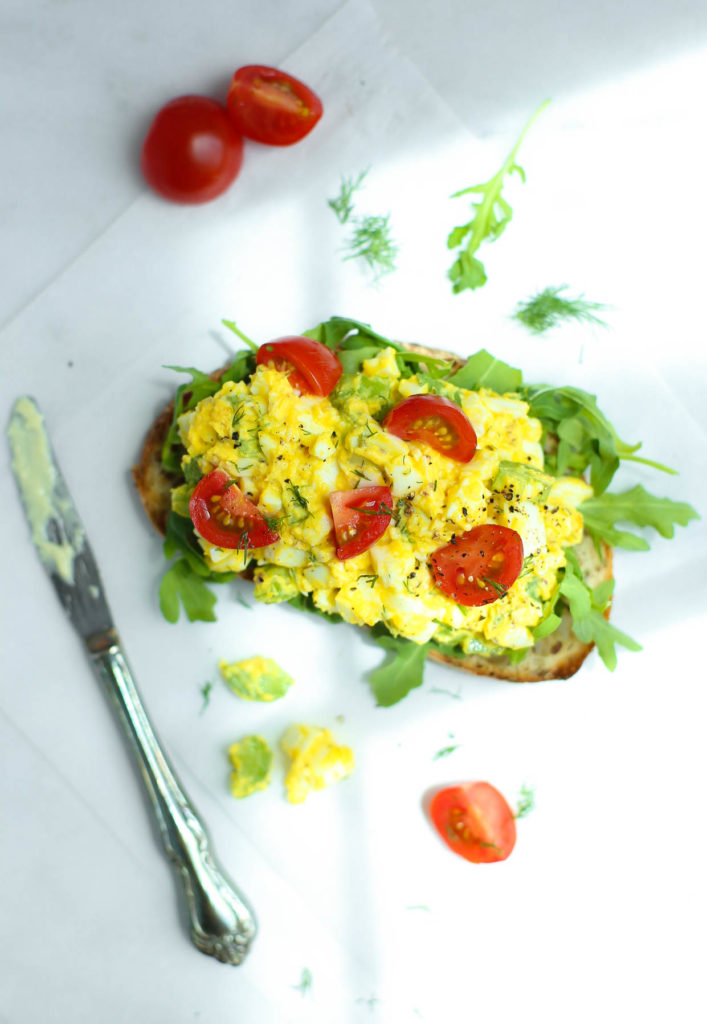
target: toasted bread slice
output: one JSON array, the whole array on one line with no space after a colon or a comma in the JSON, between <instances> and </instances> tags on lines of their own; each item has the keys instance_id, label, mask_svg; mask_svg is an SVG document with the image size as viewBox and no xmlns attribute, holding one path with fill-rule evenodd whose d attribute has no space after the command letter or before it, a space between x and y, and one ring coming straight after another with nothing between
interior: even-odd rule
<instances>
[{"instance_id":1,"label":"toasted bread slice","mask_svg":"<svg viewBox=\"0 0 707 1024\"><path fill-rule=\"evenodd\" d=\"M531 682L553 679L566 679L576 673L594 646L580 641L571 631L571 617L565 609L560 627L549 636L537 641L520 664L513 665L506 656L485 657L480 655L454 656L432 650L429 655L430 659L459 668L470 673L516 682ZM161 460L163 445L172 421L174 406L171 402L157 417L147 433L138 461L132 471L135 484L147 516L159 532L164 534L170 509L170 491L176 480L164 470ZM587 582L591 588L612 577L612 550L603 543L599 552L588 536L574 549ZM405 347L420 354L451 360L458 368L464 363L453 353L410 344ZM211 374L216 381L225 373L225 367Z\"/></svg>"}]
</instances>

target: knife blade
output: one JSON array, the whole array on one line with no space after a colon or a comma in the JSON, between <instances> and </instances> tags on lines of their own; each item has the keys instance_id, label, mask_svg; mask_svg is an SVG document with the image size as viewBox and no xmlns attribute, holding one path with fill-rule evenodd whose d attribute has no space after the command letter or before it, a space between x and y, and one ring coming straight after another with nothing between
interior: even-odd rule
<instances>
[{"instance_id":1,"label":"knife blade","mask_svg":"<svg viewBox=\"0 0 707 1024\"><path fill-rule=\"evenodd\" d=\"M208 832L180 783L154 731L122 649L113 622L97 566L83 526L53 452L41 412L34 399L23 395L14 404L7 430L12 456L12 467L34 545L69 618L83 642L93 670L107 690L136 757L166 853L181 880L192 940L201 951L234 966L242 962L257 931L253 912L213 856Z\"/></svg>"}]
</instances>

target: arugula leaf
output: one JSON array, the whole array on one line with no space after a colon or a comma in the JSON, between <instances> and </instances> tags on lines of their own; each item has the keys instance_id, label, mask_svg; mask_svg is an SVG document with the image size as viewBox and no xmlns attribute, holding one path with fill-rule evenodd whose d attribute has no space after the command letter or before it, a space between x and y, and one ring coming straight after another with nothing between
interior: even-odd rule
<instances>
[{"instance_id":1,"label":"arugula leaf","mask_svg":"<svg viewBox=\"0 0 707 1024\"><path fill-rule=\"evenodd\" d=\"M191 521L170 511L167 522L166 534L163 548L166 559L172 559L177 554L181 555L166 571L160 583L159 592L160 608L165 619L171 623L177 622L181 603L189 620L215 621L214 605L217 599L205 583L225 583L235 578L234 572L212 573L203 560L203 553L196 539Z\"/></svg>"},{"instance_id":2,"label":"arugula leaf","mask_svg":"<svg viewBox=\"0 0 707 1024\"><path fill-rule=\"evenodd\" d=\"M394 656L372 672L369 679L378 706L388 707L400 701L414 688L418 687L422 684L425 661L430 644L417 644L410 640L392 636L380 622L370 630L370 635L383 648L393 652Z\"/></svg>"},{"instance_id":3,"label":"arugula leaf","mask_svg":"<svg viewBox=\"0 0 707 1024\"><path fill-rule=\"evenodd\" d=\"M615 494L605 493L597 497L590 498L580 504L580 510L586 527L591 533L597 543L601 539L611 546L632 550L649 550L649 544L644 538L631 532L617 529L617 523L629 523L641 527L651 527L667 539L674 537L675 525L686 526L690 520L701 518L691 505L652 495L639 484L629 490Z\"/></svg>"},{"instance_id":4,"label":"arugula leaf","mask_svg":"<svg viewBox=\"0 0 707 1024\"><path fill-rule=\"evenodd\" d=\"M213 609L216 602L216 597L205 584L201 576L193 572L191 567L185 558L181 558L172 564L162 578L159 589L159 603L164 618L171 623L176 623L179 617L181 603L189 621L216 621L216 616Z\"/></svg>"},{"instance_id":5,"label":"arugula leaf","mask_svg":"<svg viewBox=\"0 0 707 1024\"><path fill-rule=\"evenodd\" d=\"M559 589L560 594L566 601L572 617L572 629L576 637L583 643L594 643L603 662L610 671L614 671L617 664L616 645L619 644L629 650L636 652L642 649L641 645L617 628L603 616L609 603L613 589L613 581L607 581L592 590L584 581L583 574L575 553L570 548L567 552L567 564Z\"/></svg>"},{"instance_id":6,"label":"arugula leaf","mask_svg":"<svg viewBox=\"0 0 707 1024\"><path fill-rule=\"evenodd\" d=\"M541 420L546 434L554 435L559 438L556 452L546 452L546 466L553 475L561 476L569 470L575 475L581 475L590 467L590 482L596 496L602 494L610 484L621 460L638 462L671 474L676 472L662 464L634 455L642 443L631 445L621 440L612 425L598 407L595 396L574 387L556 387L542 384L524 386L522 396L530 403L529 415Z\"/></svg>"},{"instance_id":7,"label":"arugula leaf","mask_svg":"<svg viewBox=\"0 0 707 1024\"><path fill-rule=\"evenodd\" d=\"M303 336L309 337L322 343L332 350L356 348L365 345L370 345L378 350L390 346L401 350L401 345L386 338L373 330L370 325L350 318L335 316L311 329L303 332Z\"/></svg>"},{"instance_id":8,"label":"arugula leaf","mask_svg":"<svg viewBox=\"0 0 707 1024\"><path fill-rule=\"evenodd\" d=\"M470 194L478 195L480 200L471 204L475 214L468 223L454 228L448 236L447 245L449 249L457 249L466 241L465 248L459 253L448 274L455 294L467 289L476 289L486 283L487 278L484 266L475 254L484 241L492 242L499 238L510 222L513 214L511 205L501 196L505 178L515 173L525 182L525 173L522 167L516 163L516 155L527 132L534 121L550 102L546 100L538 107L524 127L514 146L498 172L488 182L458 191L450 198L456 198Z\"/></svg>"},{"instance_id":9,"label":"arugula leaf","mask_svg":"<svg viewBox=\"0 0 707 1024\"><path fill-rule=\"evenodd\" d=\"M523 380L521 371L494 357L486 349L482 349L468 358L465 364L455 373L447 379L450 384L469 390L477 390L482 387L487 388L501 394L520 391Z\"/></svg>"},{"instance_id":10,"label":"arugula leaf","mask_svg":"<svg viewBox=\"0 0 707 1024\"><path fill-rule=\"evenodd\" d=\"M549 287L535 294L527 300L518 304L512 316L530 330L533 334L539 335L556 326L563 320L573 320L584 323L590 323L600 326L607 326L595 313L606 308L603 304L586 300L582 294L573 299L559 294L567 289L567 284L556 287Z\"/></svg>"}]
</instances>

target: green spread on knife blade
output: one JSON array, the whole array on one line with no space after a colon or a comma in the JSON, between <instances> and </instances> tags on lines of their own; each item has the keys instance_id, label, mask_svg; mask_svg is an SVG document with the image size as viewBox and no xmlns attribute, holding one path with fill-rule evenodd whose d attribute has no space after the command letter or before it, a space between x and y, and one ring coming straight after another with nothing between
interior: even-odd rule
<instances>
[{"instance_id":1,"label":"green spread on knife blade","mask_svg":"<svg viewBox=\"0 0 707 1024\"><path fill-rule=\"evenodd\" d=\"M19 397L13 407L7 433L12 453L12 466L18 485L30 527L32 539L42 561L49 570L55 570L66 582L73 583L73 561L83 543L83 531L72 506L57 493L57 477L42 415L33 400L28 397ZM60 542L51 539L47 532L51 521L63 523L68 535Z\"/></svg>"}]
</instances>

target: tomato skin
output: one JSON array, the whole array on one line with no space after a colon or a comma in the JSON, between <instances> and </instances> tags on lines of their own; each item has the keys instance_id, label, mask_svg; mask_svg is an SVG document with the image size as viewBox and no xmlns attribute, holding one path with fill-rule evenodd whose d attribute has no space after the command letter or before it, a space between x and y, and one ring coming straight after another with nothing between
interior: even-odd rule
<instances>
[{"instance_id":1,"label":"tomato skin","mask_svg":"<svg viewBox=\"0 0 707 1024\"><path fill-rule=\"evenodd\" d=\"M383 426L385 430L406 441L423 441L439 452L456 461L467 463L472 459L477 447L477 437L472 425L460 407L445 397L431 394L409 396L392 408L383 421Z\"/></svg>"},{"instance_id":2,"label":"tomato skin","mask_svg":"<svg viewBox=\"0 0 707 1024\"><path fill-rule=\"evenodd\" d=\"M220 470L214 470L200 480L192 494L189 504L190 515L196 531L206 540L222 548L244 550L264 547L279 540L279 535L268 527L266 520L255 504L243 494L226 473Z\"/></svg>"},{"instance_id":3,"label":"tomato skin","mask_svg":"<svg viewBox=\"0 0 707 1024\"><path fill-rule=\"evenodd\" d=\"M210 98L196 95L185 95L172 100L157 113L144 140L141 156L141 167L144 178L153 190L169 200L184 204L200 204L211 200L222 194L236 178L241 168L243 157L243 141L222 104Z\"/></svg>"},{"instance_id":4,"label":"tomato skin","mask_svg":"<svg viewBox=\"0 0 707 1024\"><path fill-rule=\"evenodd\" d=\"M301 393L322 396L328 395L336 385L342 373L342 365L334 353L323 344L313 339L301 336L286 336L260 346L256 355L256 363L274 366L278 370L287 373L290 384Z\"/></svg>"},{"instance_id":5,"label":"tomato skin","mask_svg":"<svg viewBox=\"0 0 707 1024\"><path fill-rule=\"evenodd\" d=\"M352 558L366 550L384 534L392 518L392 494L389 487L374 485L346 491L332 492L329 497L337 542L336 557L342 561Z\"/></svg>"},{"instance_id":6,"label":"tomato skin","mask_svg":"<svg viewBox=\"0 0 707 1024\"><path fill-rule=\"evenodd\" d=\"M431 819L441 838L452 851L472 863L491 863L505 860L511 854L516 842L516 830L515 817L508 803L499 791L489 783L482 781L451 786L438 791L431 800L429 811Z\"/></svg>"},{"instance_id":7,"label":"tomato skin","mask_svg":"<svg viewBox=\"0 0 707 1024\"><path fill-rule=\"evenodd\" d=\"M523 545L519 534L512 529L495 524L482 524L455 538L453 542L434 552L430 557L434 581L440 589L459 604L467 606L479 606L489 604L503 597L520 573L523 562Z\"/></svg>"},{"instance_id":8,"label":"tomato skin","mask_svg":"<svg viewBox=\"0 0 707 1024\"><path fill-rule=\"evenodd\" d=\"M300 141L312 130L322 116L323 106L316 94L303 83L291 75L271 67L256 65L250 65L237 69L229 86L226 103L230 115L238 131L246 137L267 145L288 146Z\"/></svg>"}]
</instances>

